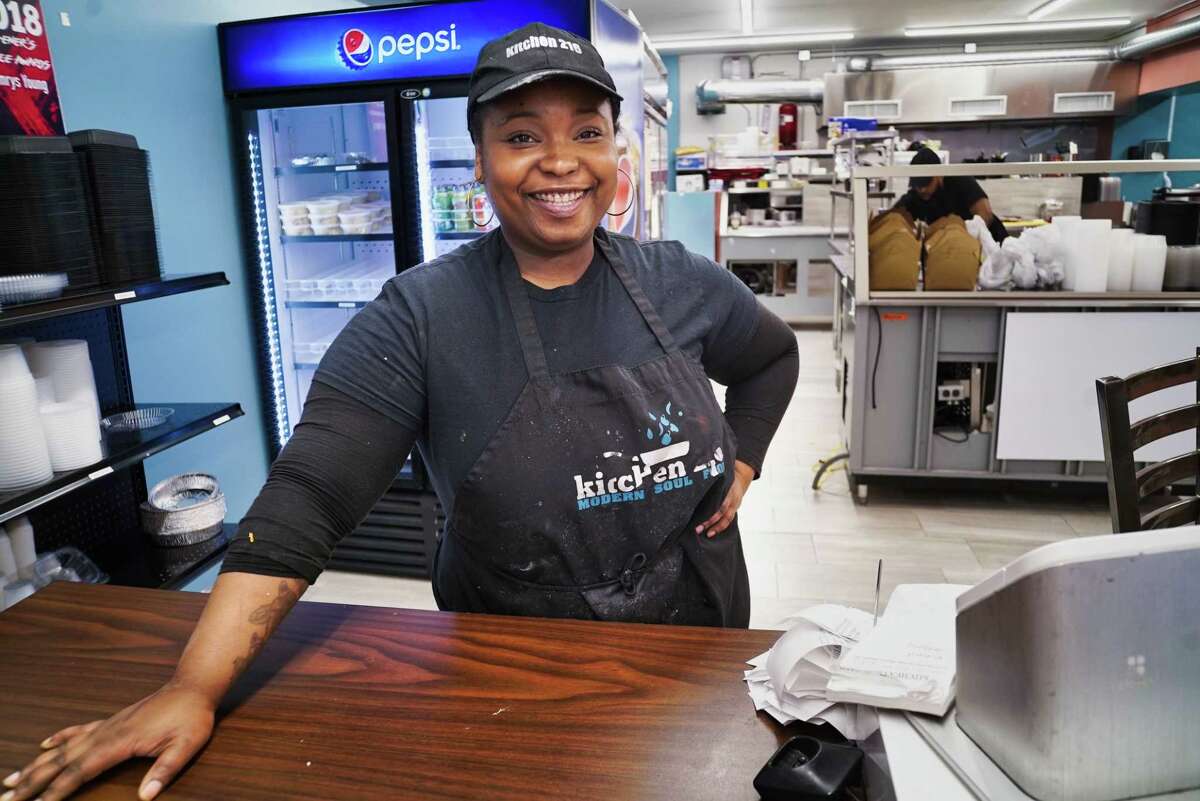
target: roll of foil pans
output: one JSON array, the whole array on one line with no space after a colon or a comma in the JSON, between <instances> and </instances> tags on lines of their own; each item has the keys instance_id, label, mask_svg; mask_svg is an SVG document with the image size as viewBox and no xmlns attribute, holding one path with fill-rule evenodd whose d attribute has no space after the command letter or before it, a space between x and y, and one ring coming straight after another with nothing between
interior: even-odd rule
<instances>
[{"instance_id":1,"label":"roll of foil pans","mask_svg":"<svg viewBox=\"0 0 1200 801\"><path fill-rule=\"evenodd\" d=\"M171 477L160 482L151 490L147 501L140 506L143 529L159 546L180 546L196 544L211 538L220 532L226 513L226 501L214 476L200 473L190 473Z\"/></svg>"}]
</instances>

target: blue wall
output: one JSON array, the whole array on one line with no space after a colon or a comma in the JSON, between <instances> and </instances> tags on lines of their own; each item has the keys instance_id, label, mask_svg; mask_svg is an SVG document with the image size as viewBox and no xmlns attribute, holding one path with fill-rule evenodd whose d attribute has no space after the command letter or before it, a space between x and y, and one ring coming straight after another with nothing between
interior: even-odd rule
<instances>
[{"instance_id":1,"label":"blue wall","mask_svg":"<svg viewBox=\"0 0 1200 801\"><path fill-rule=\"evenodd\" d=\"M668 191L674 192L676 187L675 151L680 145L680 117L682 108L680 104L679 77L679 55L668 55L663 57L664 64L667 68L668 98L672 107L672 112L668 121L667 134L668 181L667 186Z\"/></svg>"},{"instance_id":2,"label":"blue wall","mask_svg":"<svg viewBox=\"0 0 1200 801\"><path fill-rule=\"evenodd\" d=\"M225 271L232 286L124 307L124 314L135 395L139 402L240 401L247 416L146 461L147 479L151 484L177 472L200 470L216 474L225 491L231 521L242 517L265 478L268 460L252 328L252 307L247 287L254 281L241 249L234 159L219 66L215 24L224 21L357 6L350 0L42 0L67 130L102 128L132 133L150 154L162 259L166 273ZM61 25L60 11L69 13L71 27Z\"/></svg>"},{"instance_id":3,"label":"blue wall","mask_svg":"<svg viewBox=\"0 0 1200 801\"><path fill-rule=\"evenodd\" d=\"M1117 120L1114 130L1112 158L1125 159L1127 148L1148 139L1170 139L1169 158L1200 158L1200 82L1140 97L1135 114ZM1122 192L1124 200L1133 202L1150 199L1153 189L1162 185L1162 176L1158 173L1122 176ZM1200 173L1175 173L1171 176L1175 186L1182 186L1200 181ZM1171 119L1172 99L1175 105L1173 125Z\"/></svg>"}]
</instances>

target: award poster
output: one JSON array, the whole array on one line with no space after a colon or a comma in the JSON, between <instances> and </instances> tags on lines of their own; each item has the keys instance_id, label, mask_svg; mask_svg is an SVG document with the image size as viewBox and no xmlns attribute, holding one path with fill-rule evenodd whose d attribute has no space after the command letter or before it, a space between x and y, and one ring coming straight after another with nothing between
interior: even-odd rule
<instances>
[{"instance_id":1,"label":"award poster","mask_svg":"<svg viewBox=\"0 0 1200 801\"><path fill-rule=\"evenodd\" d=\"M64 135L64 130L44 18L39 0L0 0L0 135L20 135L43 136Z\"/></svg>"}]
</instances>

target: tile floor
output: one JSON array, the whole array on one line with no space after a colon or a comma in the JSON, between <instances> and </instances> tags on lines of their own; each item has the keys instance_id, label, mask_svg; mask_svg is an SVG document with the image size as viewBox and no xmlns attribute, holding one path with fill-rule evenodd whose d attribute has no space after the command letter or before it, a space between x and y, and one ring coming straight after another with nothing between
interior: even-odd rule
<instances>
[{"instance_id":1,"label":"tile floor","mask_svg":"<svg viewBox=\"0 0 1200 801\"><path fill-rule=\"evenodd\" d=\"M896 490L872 486L868 505L854 504L843 471L828 474L820 491L810 490L814 462L838 450L839 421L829 331L804 330L797 333L801 357L800 377L793 401L772 446L762 477L751 486L739 515L753 598L751 627L784 629L786 617L815 602L830 601L871 609L876 559L884 559L882 598L898 583L937 582L974 583L1028 550L1042 544L1076 536L1109 533L1107 505L1102 496ZM307 593L304 600L436 609L428 582L329 571Z\"/></svg>"}]
</instances>

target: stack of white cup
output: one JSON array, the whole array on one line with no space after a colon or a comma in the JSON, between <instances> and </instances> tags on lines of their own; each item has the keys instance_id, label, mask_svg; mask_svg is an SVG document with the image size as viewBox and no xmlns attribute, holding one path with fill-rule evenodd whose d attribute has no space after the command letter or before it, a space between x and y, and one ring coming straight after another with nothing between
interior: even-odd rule
<instances>
[{"instance_id":1,"label":"stack of white cup","mask_svg":"<svg viewBox=\"0 0 1200 801\"><path fill-rule=\"evenodd\" d=\"M1159 235L1135 234L1135 254L1132 284L1132 290L1140 292L1161 292L1163 287L1168 246L1166 237Z\"/></svg>"},{"instance_id":2,"label":"stack of white cup","mask_svg":"<svg viewBox=\"0 0 1200 801\"><path fill-rule=\"evenodd\" d=\"M89 404L97 421L101 418L98 397L87 342L83 340L57 340L36 343L30 349L30 367L35 377L53 379L55 402L84 401Z\"/></svg>"},{"instance_id":3,"label":"stack of white cup","mask_svg":"<svg viewBox=\"0 0 1200 801\"><path fill-rule=\"evenodd\" d=\"M37 386L24 357L21 347L16 345L0 345L0 492L27 488L49 480L52 476L51 460L40 416Z\"/></svg>"},{"instance_id":4,"label":"stack of white cup","mask_svg":"<svg viewBox=\"0 0 1200 801\"><path fill-rule=\"evenodd\" d=\"M73 470L98 462L102 457L99 421L87 400L72 400L41 405L41 417L53 469L57 471Z\"/></svg>"},{"instance_id":5,"label":"stack of white cup","mask_svg":"<svg viewBox=\"0 0 1200 801\"><path fill-rule=\"evenodd\" d=\"M1135 232L1129 228L1113 228L1110 233L1109 242L1109 254L1107 278L1107 291L1114 292L1128 292L1132 289L1135 255Z\"/></svg>"}]
</instances>

